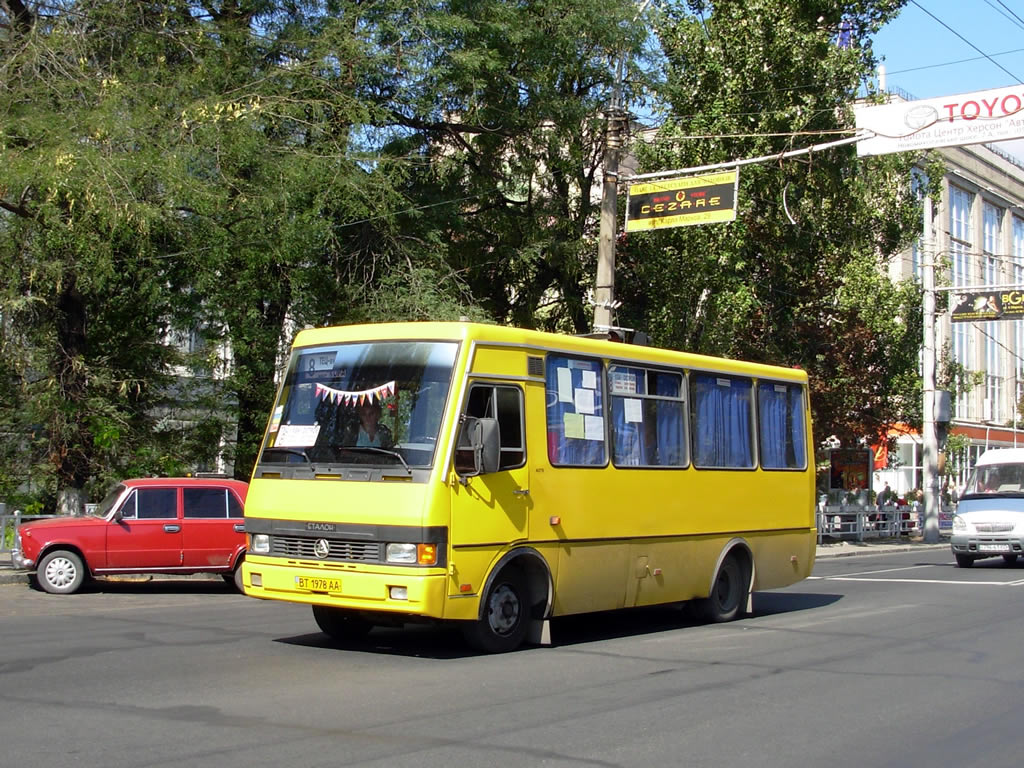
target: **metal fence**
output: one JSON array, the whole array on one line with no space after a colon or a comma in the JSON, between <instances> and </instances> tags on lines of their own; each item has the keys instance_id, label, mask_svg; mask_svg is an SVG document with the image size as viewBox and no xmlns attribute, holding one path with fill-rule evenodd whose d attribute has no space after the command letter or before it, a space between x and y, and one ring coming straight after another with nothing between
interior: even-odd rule
<instances>
[{"instance_id":1,"label":"metal fence","mask_svg":"<svg viewBox=\"0 0 1024 768\"><path fill-rule=\"evenodd\" d=\"M14 545L17 530L21 524L33 520L55 517L55 515L25 515L19 509L8 512L6 504L0 503L0 556L6 560L10 555Z\"/></svg>"},{"instance_id":2,"label":"metal fence","mask_svg":"<svg viewBox=\"0 0 1024 768\"><path fill-rule=\"evenodd\" d=\"M898 506L850 505L819 505L817 513L818 544L827 538L861 541L872 538L893 538L920 534L923 509L919 502L910 505ZM940 533L949 533L952 525L952 508L946 507L940 510L939 521Z\"/></svg>"}]
</instances>

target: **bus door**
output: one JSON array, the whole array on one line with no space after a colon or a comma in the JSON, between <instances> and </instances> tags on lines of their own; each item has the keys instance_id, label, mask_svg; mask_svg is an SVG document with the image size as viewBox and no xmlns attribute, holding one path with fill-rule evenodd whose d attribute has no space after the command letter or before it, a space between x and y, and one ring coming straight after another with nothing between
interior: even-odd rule
<instances>
[{"instance_id":1,"label":"bus door","mask_svg":"<svg viewBox=\"0 0 1024 768\"><path fill-rule=\"evenodd\" d=\"M459 547L465 552L474 549L486 559L491 559L484 549L492 553L503 545L528 538L530 476L525 447L524 392L520 383L478 380L470 383L463 412L469 416L498 419L500 434L500 449L499 468L497 472L462 479L453 483L450 537L458 560Z\"/></svg>"}]
</instances>

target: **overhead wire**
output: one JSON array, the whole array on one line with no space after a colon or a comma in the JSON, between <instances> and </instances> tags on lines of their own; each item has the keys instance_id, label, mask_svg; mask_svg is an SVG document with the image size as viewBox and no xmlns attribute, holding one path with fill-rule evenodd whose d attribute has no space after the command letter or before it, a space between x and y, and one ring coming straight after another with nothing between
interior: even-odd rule
<instances>
[{"instance_id":1,"label":"overhead wire","mask_svg":"<svg viewBox=\"0 0 1024 768\"><path fill-rule=\"evenodd\" d=\"M1004 72L1014 79L1015 82L1024 82L1021 78L1011 72L989 55L945 22L940 19L922 5L916 0L910 0L911 3L918 8L965 43L975 50Z\"/></svg>"}]
</instances>

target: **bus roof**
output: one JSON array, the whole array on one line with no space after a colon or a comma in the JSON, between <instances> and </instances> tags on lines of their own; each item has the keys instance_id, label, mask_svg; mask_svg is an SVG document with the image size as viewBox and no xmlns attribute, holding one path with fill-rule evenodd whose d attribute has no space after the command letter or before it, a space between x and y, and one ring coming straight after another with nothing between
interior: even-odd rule
<instances>
[{"instance_id":1,"label":"bus roof","mask_svg":"<svg viewBox=\"0 0 1024 768\"><path fill-rule=\"evenodd\" d=\"M292 343L295 348L364 341L409 340L440 341L462 341L519 345L525 348L594 356L624 361L697 368L767 376L801 382L807 381L806 372L800 369L714 357L654 347L489 324L462 322L406 322L335 326L302 330Z\"/></svg>"}]
</instances>

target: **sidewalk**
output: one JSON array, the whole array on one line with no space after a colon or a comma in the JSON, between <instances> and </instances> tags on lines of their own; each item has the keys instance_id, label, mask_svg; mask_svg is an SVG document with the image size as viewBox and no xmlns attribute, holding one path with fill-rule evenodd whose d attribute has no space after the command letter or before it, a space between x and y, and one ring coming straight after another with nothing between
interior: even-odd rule
<instances>
[{"instance_id":1,"label":"sidewalk","mask_svg":"<svg viewBox=\"0 0 1024 768\"><path fill-rule=\"evenodd\" d=\"M949 549L950 544L947 538L935 544L927 544L919 539L900 539L874 539L860 542L854 541L828 540L817 546L816 559L876 554L905 551L937 549ZM13 569L8 553L1 553L0 558L0 585L15 584L27 585L29 581L28 572ZM122 578L134 579L169 578L155 575L153 576L126 576Z\"/></svg>"},{"instance_id":2,"label":"sidewalk","mask_svg":"<svg viewBox=\"0 0 1024 768\"><path fill-rule=\"evenodd\" d=\"M932 544L926 543L921 538L912 538L903 537L886 539L871 539L863 541L834 540L827 540L817 546L816 559L852 556L870 554L880 554L888 552L917 551L940 549L950 550L950 542L948 537L940 537L940 542Z\"/></svg>"}]
</instances>

